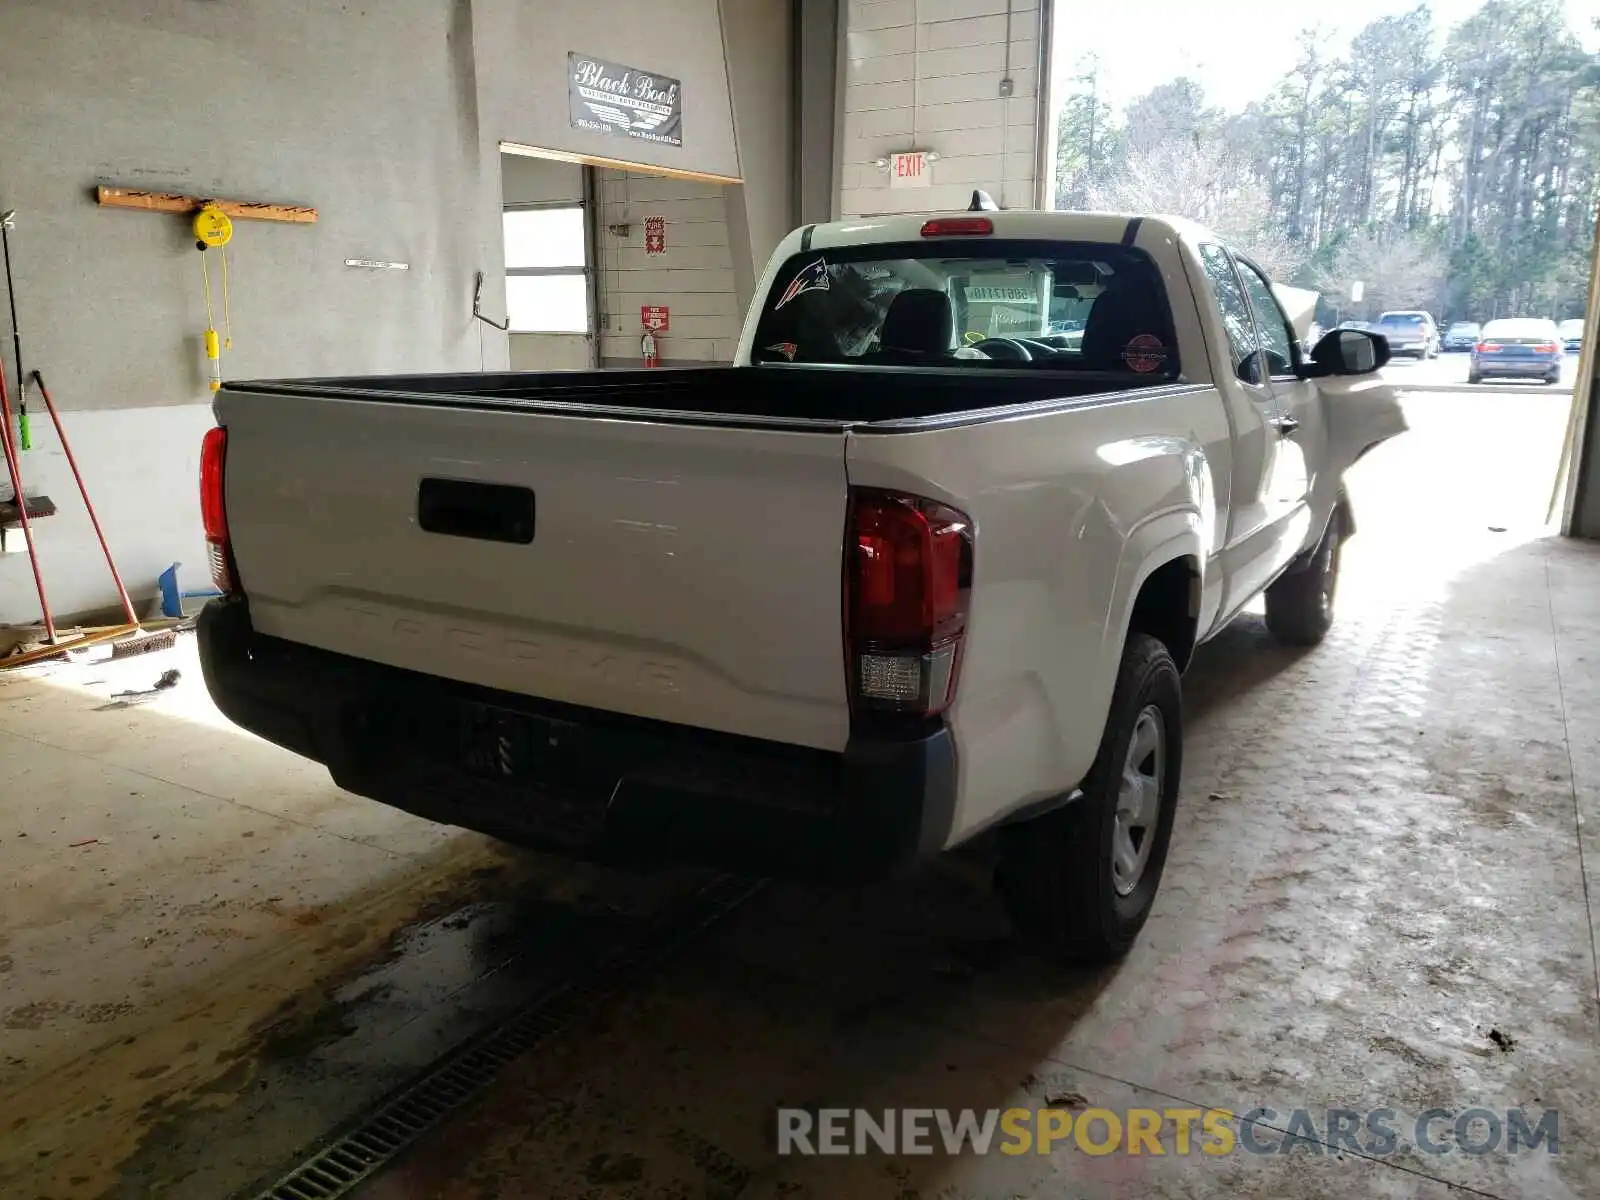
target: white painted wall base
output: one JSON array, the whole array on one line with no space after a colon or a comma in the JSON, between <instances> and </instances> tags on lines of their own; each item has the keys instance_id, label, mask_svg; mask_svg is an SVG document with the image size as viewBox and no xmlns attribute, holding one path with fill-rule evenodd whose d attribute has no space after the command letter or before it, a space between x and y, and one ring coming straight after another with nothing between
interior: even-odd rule
<instances>
[{"instance_id":1,"label":"white painted wall base","mask_svg":"<svg viewBox=\"0 0 1600 1200\"><path fill-rule=\"evenodd\" d=\"M580 335L513 333L509 335L509 355L510 369L514 371L587 370L592 365L593 351L590 339Z\"/></svg>"},{"instance_id":2,"label":"white painted wall base","mask_svg":"<svg viewBox=\"0 0 1600 1200\"><path fill-rule=\"evenodd\" d=\"M157 576L175 561L184 564L179 576L186 589L210 586L198 502L199 447L205 430L214 424L209 403L64 413L63 423L124 583L137 602L155 595ZM21 456L26 495L48 495L59 508L58 515L33 523L52 612L64 617L116 605L115 592L66 459L47 415L37 403L29 405L35 449ZM0 625L36 623L41 614L20 528L7 531L7 553L0 555ZM10 494L9 481L0 492Z\"/></svg>"}]
</instances>

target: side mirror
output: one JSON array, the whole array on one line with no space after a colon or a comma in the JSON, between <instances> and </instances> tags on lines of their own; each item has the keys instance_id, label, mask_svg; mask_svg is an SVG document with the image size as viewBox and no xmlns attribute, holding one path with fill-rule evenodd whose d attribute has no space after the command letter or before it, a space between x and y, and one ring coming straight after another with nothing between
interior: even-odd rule
<instances>
[{"instance_id":1,"label":"side mirror","mask_svg":"<svg viewBox=\"0 0 1600 1200\"><path fill-rule=\"evenodd\" d=\"M1326 335L1311 349L1310 362L1304 365L1300 373L1304 379L1335 376L1354 376L1374 373L1390 361L1391 354L1387 339L1381 335L1359 330L1339 329Z\"/></svg>"}]
</instances>

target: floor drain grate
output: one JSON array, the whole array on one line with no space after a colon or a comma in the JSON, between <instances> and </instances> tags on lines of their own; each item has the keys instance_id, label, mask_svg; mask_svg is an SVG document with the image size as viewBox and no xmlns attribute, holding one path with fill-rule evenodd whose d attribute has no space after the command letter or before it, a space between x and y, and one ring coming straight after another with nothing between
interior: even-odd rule
<instances>
[{"instance_id":1,"label":"floor drain grate","mask_svg":"<svg viewBox=\"0 0 1600 1200\"><path fill-rule=\"evenodd\" d=\"M551 988L498 1024L453 1049L261 1193L256 1193L253 1200L337 1200L348 1195L450 1114L482 1092L502 1069L639 973L660 964L727 913L753 896L765 882L721 875L700 889L683 909L662 920L635 943L601 959L589 984Z\"/></svg>"}]
</instances>

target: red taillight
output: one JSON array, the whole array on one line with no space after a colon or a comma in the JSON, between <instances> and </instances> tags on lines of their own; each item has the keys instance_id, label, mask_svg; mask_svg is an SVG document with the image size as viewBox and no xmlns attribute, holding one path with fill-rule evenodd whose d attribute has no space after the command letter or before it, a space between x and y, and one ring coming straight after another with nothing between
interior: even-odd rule
<instances>
[{"instance_id":1,"label":"red taillight","mask_svg":"<svg viewBox=\"0 0 1600 1200\"><path fill-rule=\"evenodd\" d=\"M226 512L224 471L228 431L221 426L206 432L202 445L200 468L200 498L203 529L207 545L210 571L214 586L225 594L231 592L234 586L230 564L231 555Z\"/></svg>"},{"instance_id":2,"label":"red taillight","mask_svg":"<svg viewBox=\"0 0 1600 1200\"><path fill-rule=\"evenodd\" d=\"M1560 350L1560 346L1552 343L1546 343L1544 344L1539 344L1534 347L1535 352L1542 353L1554 353Z\"/></svg>"},{"instance_id":3,"label":"red taillight","mask_svg":"<svg viewBox=\"0 0 1600 1200\"><path fill-rule=\"evenodd\" d=\"M847 656L852 707L931 716L944 710L955 696L971 586L974 535L969 518L946 505L901 493L871 489L851 490L845 582Z\"/></svg>"},{"instance_id":4,"label":"red taillight","mask_svg":"<svg viewBox=\"0 0 1600 1200\"><path fill-rule=\"evenodd\" d=\"M921 236L928 237L962 235L988 235L994 232L992 219L985 217L950 217L930 219L921 226Z\"/></svg>"},{"instance_id":5,"label":"red taillight","mask_svg":"<svg viewBox=\"0 0 1600 1200\"><path fill-rule=\"evenodd\" d=\"M1491 343L1479 342L1475 348L1477 353L1486 353L1499 351L1501 347L1497 344Z\"/></svg>"}]
</instances>

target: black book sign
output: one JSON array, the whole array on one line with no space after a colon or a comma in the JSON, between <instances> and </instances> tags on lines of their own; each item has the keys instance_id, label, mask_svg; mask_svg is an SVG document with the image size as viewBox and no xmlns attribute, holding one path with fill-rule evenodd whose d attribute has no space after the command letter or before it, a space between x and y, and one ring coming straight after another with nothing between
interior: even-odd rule
<instances>
[{"instance_id":1,"label":"black book sign","mask_svg":"<svg viewBox=\"0 0 1600 1200\"><path fill-rule=\"evenodd\" d=\"M682 145L681 83L676 79L577 53L569 53L569 114L572 127L678 146Z\"/></svg>"}]
</instances>

